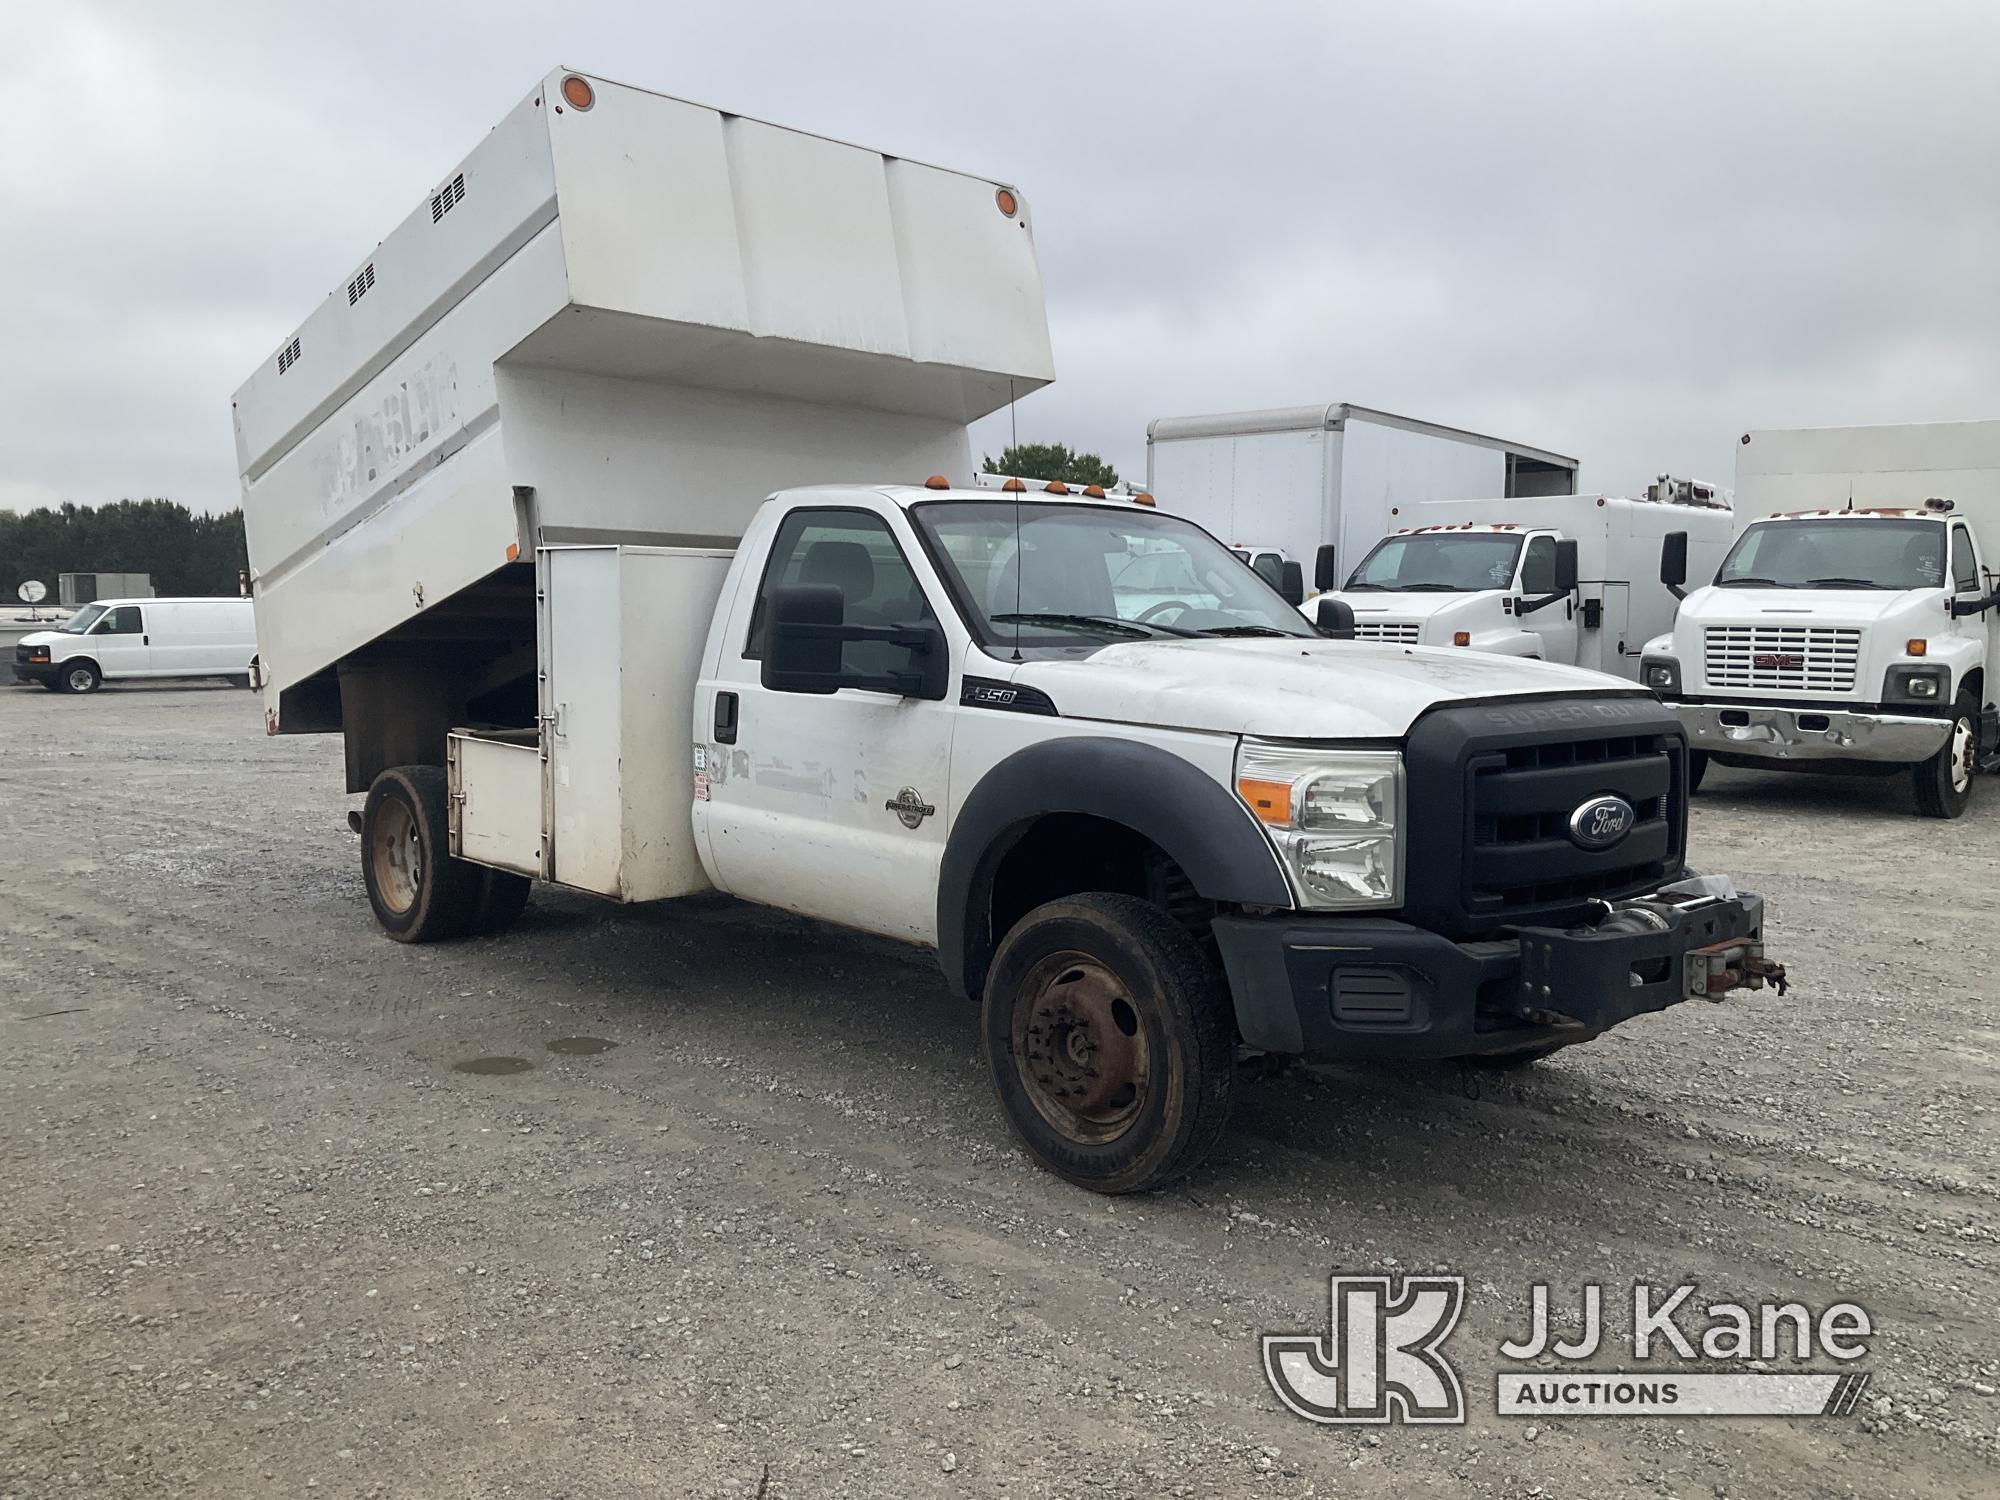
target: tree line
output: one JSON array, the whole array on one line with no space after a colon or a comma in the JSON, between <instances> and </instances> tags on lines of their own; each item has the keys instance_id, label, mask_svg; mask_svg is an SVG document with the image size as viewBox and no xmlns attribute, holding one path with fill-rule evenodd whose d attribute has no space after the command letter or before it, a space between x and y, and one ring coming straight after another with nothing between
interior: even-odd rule
<instances>
[{"instance_id":1,"label":"tree line","mask_svg":"<svg viewBox=\"0 0 2000 1500\"><path fill-rule=\"evenodd\" d=\"M86 507L71 503L19 513L0 508L0 608L15 603L19 584L33 578L46 584L51 605L58 599L57 575L66 572L118 572L150 574L155 593L164 596L237 595L241 571L248 567L242 511L204 516L168 499L150 498Z\"/></svg>"}]
</instances>

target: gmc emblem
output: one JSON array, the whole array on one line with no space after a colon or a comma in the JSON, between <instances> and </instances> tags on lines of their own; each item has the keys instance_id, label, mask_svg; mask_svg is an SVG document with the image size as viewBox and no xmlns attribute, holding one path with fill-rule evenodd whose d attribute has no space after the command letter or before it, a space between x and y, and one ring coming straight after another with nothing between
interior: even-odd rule
<instances>
[{"instance_id":1,"label":"gmc emblem","mask_svg":"<svg viewBox=\"0 0 2000 1500\"><path fill-rule=\"evenodd\" d=\"M1755 667L1762 669L1785 670L1795 669L1803 665L1802 657L1788 653L1755 654L1753 660Z\"/></svg>"}]
</instances>

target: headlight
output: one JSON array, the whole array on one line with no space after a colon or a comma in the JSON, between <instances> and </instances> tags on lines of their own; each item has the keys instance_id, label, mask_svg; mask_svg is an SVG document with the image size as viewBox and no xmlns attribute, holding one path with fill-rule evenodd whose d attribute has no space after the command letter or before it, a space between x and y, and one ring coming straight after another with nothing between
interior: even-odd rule
<instances>
[{"instance_id":1,"label":"headlight","mask_svg":"<svg viewBox=\"0 0 2000 1500\"><path fill-rule=\"evenodd\" d=\"M1400 905L1403 895L1403 863L1399 852L1404 803L1403 765L1399 752L1350 750L1244 739L1237 757L1238 794L1271 836L1302 906L1325 909Z\"/></svg>"},{"instance_id":2,"label":"headlight","mask_svg":"<svg viewBox=\"0 0 2000 1500\"><path fill-rule=\"evenodd\" d=\"M1678 696L1681 690L1681 676L1679 663L1676 658L1654 655L1642 656L1640 680L1642 685L1663 698Z\"/></svg>"},{"instance_id":3,"label":"headlight","mask_svg":"<svg viewBox=\"0 0 2000 1500\"><path fill-rule=\"evenodd\" d=\"M1934 704L1949 701L1948 686L1948 667L1941 663L1892 665L1886 672L1884 702Z\"/></svg>"}]
</instances>

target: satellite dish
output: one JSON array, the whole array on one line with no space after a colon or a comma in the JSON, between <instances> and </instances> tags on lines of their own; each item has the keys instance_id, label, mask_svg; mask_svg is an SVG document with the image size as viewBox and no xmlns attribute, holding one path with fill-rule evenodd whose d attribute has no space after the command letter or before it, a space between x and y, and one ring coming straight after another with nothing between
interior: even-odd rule
<instances>
[{"instance_id":1,"label":"satellite dish","mask_svg":"<svg viewBox=\"0 0 2000 1500\"><path fill-rule=\"evenodd\" d=\"M18 590L18 596L22 601L31 605L37 604L47 596L46 585L40 581L31 579L22 583Z\"/></svg>"}]
</instances>

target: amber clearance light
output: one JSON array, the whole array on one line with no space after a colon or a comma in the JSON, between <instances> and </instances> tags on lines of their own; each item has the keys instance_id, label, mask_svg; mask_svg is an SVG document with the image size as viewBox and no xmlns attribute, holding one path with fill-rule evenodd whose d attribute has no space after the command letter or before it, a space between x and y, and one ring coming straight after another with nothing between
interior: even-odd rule
<instances>
[{"instance_id":1,"label":"amber clearance light","mask_svg":"<svg viewBox=\"0 0 2000 1500\"><path fill-rule=\"evenodd\" d=\"M998 189L995 194L996 205L1003 215L1011 219L1015 217L1019 207L1016 195L1009 189L1003 187Z\"/></svg>"},{"instance_id":2,"label":"amber clearance light","mask_svg":"<svg viewBox=\"0 0 2000 1500\"><path fill-rule=\"evenodd\" d=\"M585 79L576 75L568 75L562 82L560 88L563 99L573 109L580 112L589 110L594 105L594 91L592 85Z\"/></svg>"}]
</instances>

